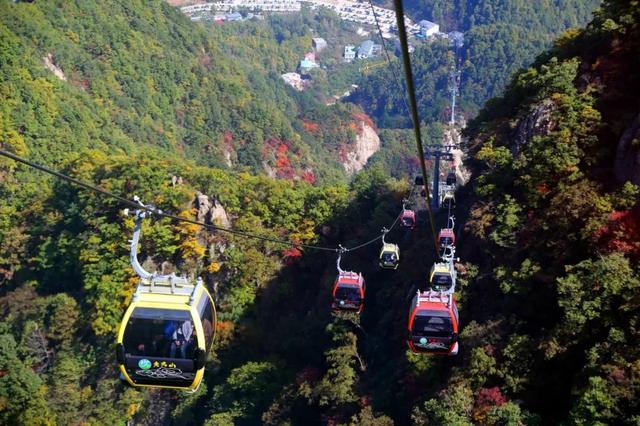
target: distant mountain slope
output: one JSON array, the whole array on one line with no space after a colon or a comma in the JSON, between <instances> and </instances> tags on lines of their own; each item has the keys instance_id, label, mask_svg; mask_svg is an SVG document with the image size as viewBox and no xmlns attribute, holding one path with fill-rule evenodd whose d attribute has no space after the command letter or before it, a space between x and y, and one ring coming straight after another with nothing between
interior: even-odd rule
<instances>
[{"instance_id":1,"label":"distant mountain slope","mask_svg":"<svg viewBox=\"0 0 640 426\"><path fill-rule=\"evenodd\" d=\"M266 24L257 24L246 34L207 30L204 26L191 22L176 9L161 1L113 1L15 3L7 1L0 2L0 32L2 36L2 119L5 133L23 141L33 158L56 164L74 151L88 147L110 152L154 151L159 155L177 155L196 160L199 164L236 168L246 167L257 172L270 170L277 176L291 178L341 178L345 175L340 160L340 150L355 142L358 110L350 106L327 107L315 99L299 100L278 76L287 66L293 70L305 49L310 49L310 38L296 37L292 42L278 43ZM308 130L301 119L318 113L331 119L323 121L315 131Z\"/></svg>"},{"instance_id":2,"label":"distant mountain slope","mask_svg":"<svg viewBox=\"0 0 640 426\"><path fill-rule=\"evenodd\" d=\"M458 53L460 61L458 68L461 72L460 93L460 108L466 117L473 117L488 99L500 95L514 72L529 65L535 57L549 47L553 38L568 28L587 24L592 11L600 4L600 0L458 0L406 1L407 10L418 19L430 19L439 24L442 32L457 30L465 33L464 45ZM446 40L428 43L418 43L412 61L421 118L429 122L438 121L446 116L446 109L449 105L447 88L449 71L454 64L453 51ZM396 127L409 125L401 92L397 90L391 71L386 67L361 79L353 100L375 118L380 127ZM402 65L397 61L396 66L400 70Z\"/></svg>"}]
</instances>

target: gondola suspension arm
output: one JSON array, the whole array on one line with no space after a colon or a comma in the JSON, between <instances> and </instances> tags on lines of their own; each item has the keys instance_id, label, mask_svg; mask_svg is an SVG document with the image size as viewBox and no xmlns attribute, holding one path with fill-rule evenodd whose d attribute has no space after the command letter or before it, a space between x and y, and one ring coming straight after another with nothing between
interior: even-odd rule
<instances>
[{"instance_id":1,"label":"gondola suspension arm","mask_svg":"<svg viewBox=\"0 0 640 426\"><path fill-rule=\"evenodd\" d=\"M140 263L137 254L137 250L140 238L143 219L155 213L162 215L162 211L157 209L153 205L144 205L136 195L133 199L142 207L134 211L135 217L134 232L131 240L130 259L132 267L141 280L141 284L150 285L152 289L156 285L168 285L171 289L171 293L175 292L176 286L186 286L190 284L188 279L183 276L177 276L175 273L164 275L147 271ZM124 210L125 216L130 213L129 209ZM198 284L202 283L201 278L198 278Z\"/></svg>"}]
</instances>

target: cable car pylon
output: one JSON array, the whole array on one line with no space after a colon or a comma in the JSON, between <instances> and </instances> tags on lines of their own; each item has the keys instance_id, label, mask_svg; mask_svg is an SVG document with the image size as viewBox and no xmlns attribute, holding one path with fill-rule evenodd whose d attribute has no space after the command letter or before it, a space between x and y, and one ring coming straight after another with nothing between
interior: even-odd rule
<instances>
[{"instance_id":1,"label":"cable car pylon","mask_svg":"<svg viewBox=\"0 0 640 426\"><path fill-rule=\"evenodd\" d=\"M434 164L433 191L432 189L433 196L431 199L432 205L435 209L439 208L443 197L441 193L443 191L451 191L450 185L443 185L442 190L440 187L440 160L442 159L452 161L454 157L452 152L456 145L444 145L430 144L425 151L425 157L434 158ZM453 191L455 191L455 184L453 187Z\"/></svg>"}]
</instances>

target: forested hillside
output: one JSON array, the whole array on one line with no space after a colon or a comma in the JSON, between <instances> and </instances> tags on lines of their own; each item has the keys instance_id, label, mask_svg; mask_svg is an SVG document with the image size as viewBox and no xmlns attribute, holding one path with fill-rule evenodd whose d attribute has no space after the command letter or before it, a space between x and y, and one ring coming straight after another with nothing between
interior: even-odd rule
<instances>
[{"instance_id":1,"label":"forested hillside","mask_svg":"<svg viewBox=\"0 0 640 426\"><path fill-rule=\"evenodd\" d=\"M330 109L316 99L299 100L278 76L310 47L310 36L293 32L278 41L274 30L266 30L264 25L253 25L249 33L231 34L223 29L214 31L193 23L178 10L161 1L147 2L60 2L16 3L3 0L0 4L2 43L3 134L16 135L12 143L20 145L25 139L33 157L56 165L80 148L93 148L116 153L138 153L142 149L165 155L184 156L204 165L261 172L270 167L278 177L310 179L326 178L335 180L344 176L339 151L347 148L357 134L355 115L362 113L351 105L338 105ZM305 115L321 116L334 125L326 128L321 121L313 128L305 127ZM299 26L299 33L310 27L303 22Z\"/></svg>"},{"instance_id":2,"label":"forested hillside","mask_svg":"<svg viewBox=\"0 0 640 426\"><path fill-rule=\"evenodd\" d=\"M428 19L439 24L442 32L460 31L465 33L464 46L458 51L460 77L461 109L467 117L473 117L488 99L500 95L514 72L529 65L535 57L549 47L554 37L569 28L584 25L589 21L592 11L600 4L600 0L461 0L457 1L441 0L406 1L405 8L409 14L417 19ZM412 60L416 83L416 95L421 107L421 119L430 123L446 118L448 74L455 62L453 51L448 40L438 40L425 43L418 42ZM380 127L407 127L411 124L407 119L406 108L392 73L387 67L359 80L359 89L352 99L373 116ZM401 70L399 61L396 65Z\"/></svg>"},{"instance_id":3,"label":"forested hillside","mask_svg":"<svg viewBox=\"0 0 640 426\"><path fill-rule=\"evenodd\" d=\"M507 407L506 400L518 400L520 407L539 414L543 424L635 424L639 421L638 390L638 328L640 289L638 214L638 147L630 141L638 140L640 104L636 95L640 89L640 5L636 2L609 0L585 30L568 32L555 42L555 46L531 68L516 75L503 97L490 102L468 129L475 178L467 196L473 201L466 229L470 237L466 244L473 249L461 254L477 267L474 283L468 288L467 327L468 347L461 366L454 371L442 396L475 395L475 407L466 405L477 421L486 417L479 400ZM427 403L425 419L443 419L446 411L430 411ZM459 415L461 406L450 405Z\"/></svg>"},{"instance_id":4,"label":"forested hillside","mask_svg":"<svg viewBox=\"0 0 640 426\"><path fill-rule=\"evenodd\" d=\"M458 357L433 357L413 354L406 347L407 312L411 296L424 287L435 255L425 222L414 231L395 229L387 238L401 245L401 263L397 271L379 270L377 243L344 255L342 267L363 272L367 282L365 309L360 317L331 315L331 289L336 272L336 253L293 248L157 218L145 221L139 255L147 269L202 276L218 307L217 335L202 384L196 393L130 388L119 380L113 348L118 324L138 281L127 259L133 222L114 201L1 158L0 166L0 423L11 425L92 424L185 425L405 425L637 424L640 420L639 394L640 242L638 199L640 192L640 5L637 0L607 0L587 28L564 33L530 68L513 75L502 96L491 100L468 126L465 137L473 179L458 191L458 302L462 327ZM0 146L130 199L135 195L169 213L204 221L202 193L224 210L233 229L326 246L353 246L376 235L396 218L410 185L406 179L392 179L388 164L406 166L412 143L405 130L385 129L381 135L390 149L347 183L341 183L330 134L347 138L355 108L343 105L333 109L271 83L295 47L267 41L279 30L256 26L239 27L240 40L226 27L209 33L161 3L113 2L0 3ZM235 149L234 164L262 170L262 152L248 141L267 142L273 137L301 155L296 171L326 163L326 179L276 179L226 167L224 146ZM436 51L449 58L450 47L433 44L415 57ZM43 63L49 54L67 80L56 76ZM435 141L442 133L442 125L429 124L426 137ZM302 119L311 119L322 127L306 134ZM260 49L271 53L258 61ZM442 226L443 211L435 219Z\"/></svg>"}]
</instances>

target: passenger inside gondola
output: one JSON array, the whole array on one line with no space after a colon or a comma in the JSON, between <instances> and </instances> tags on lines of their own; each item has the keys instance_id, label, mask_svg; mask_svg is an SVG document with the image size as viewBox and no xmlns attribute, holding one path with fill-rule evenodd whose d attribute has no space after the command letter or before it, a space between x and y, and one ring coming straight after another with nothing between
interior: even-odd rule
<instances>
[{"instance_id":1,"label":"passenger inside gondola","mask_svg":"<svg viewBox=\"0 0 640 426\"><path fill-rule=\"evenodd\" d=\"M412 334L418 336L441 337L451 337L453 328L450 318L437 311L422 310L418 312L415 317L413 323Z\"/></svg>"},{"instance_id":2,"label":"passenger inside gondola","mask_svg":"<svg viewBox=\"0 0 640 426\"><path fill-rule=\"evenodd\" d=\"M357 286L351 286L342 284L336 289L335 298L338 301L345 301L351 303L358 303L362 301L360 290Z\"/></svg>"},{"instance_id":3,"label":"passenger inside gondola","mask_svg":"<svg viewBox=\"0 0 640 426\"><path fill-rule=\"evenodd\" d=\"M133 313L126 326L123 342L125 353L137 356L142 356L166 358L174 358L181 357L186 359L190 354L190 344L194 337L194 331L189 311L144 308L137 308Z\"/></svg>"},{"instance_id":4,"label":"passenger inside gondola","mask_svg":"<svg viewBox=\"0 0 640 426\"><path fill-rule=\"evenodd\" d=\"M432 277L431 286L434 291L448 291L452 287L453 281L451 274L452 273L448 272L435 272Z\"/></svg>"},{"instance_id":5,"label":"passenger inside gondola","mask_svg":"<svg viewBox=\"0 0 640 426\"><path fill-rule=\"evenodd\" d=\"M173 332L171 336L171 341L169 357L171 358L181 357L179 358L187 359L189 351L191 348L191 344L194 330L191 321L188 320L181 323L176 324Z\"/></svg>"},{"instance_id":6,"label":"passenger inside gondola","mask_svg":"<svg viewBox=\"0 0 640 426\"><path fill-rule=\"evenodd\" d=\"M382 261L383 265L388 266L396 266L398 262L396 254L393 252L384 252L382 256Z\"/></svg>"}]
</instances>

